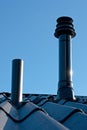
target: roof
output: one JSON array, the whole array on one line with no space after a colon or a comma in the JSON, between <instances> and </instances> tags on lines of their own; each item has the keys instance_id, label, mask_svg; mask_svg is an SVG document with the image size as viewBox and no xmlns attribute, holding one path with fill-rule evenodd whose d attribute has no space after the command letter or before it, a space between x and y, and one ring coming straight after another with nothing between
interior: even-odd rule
<instances>
[{"instance_id":1,"label":"roof","mask_svg":"<svg viewBox=\"0 0 87 130\"><path fill-rule=\"evenodd\" d=\"M23 94L23 101L20 105L19 107L15 107L11 100L11 94L9 93L1 93L0 96L0 129L3 130L1 129L7 130L11 128L14 130L41 130L50 130L69 130L67 129L74 130L83 130L81 129L87 130L87 97L83 97L77 96L76 97L77 100L73 101L65 100L59 100L57 95L38 94Z\"/></svg>"}]
</instances>

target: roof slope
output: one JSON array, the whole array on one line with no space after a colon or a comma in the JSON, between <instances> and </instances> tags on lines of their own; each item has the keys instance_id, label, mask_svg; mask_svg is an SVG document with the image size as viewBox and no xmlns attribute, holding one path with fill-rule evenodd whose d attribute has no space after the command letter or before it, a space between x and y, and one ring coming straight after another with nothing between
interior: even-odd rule
<instances>
[{"instance_id":1,"label":"roof slope","mask_svg":"<svg viewBox=\"0 0 87 130\"><path fill-rule=\"evenodd\" d=\"M50 130L69 130L67 129L74 130L78 130L76 129L83 130L81 129L87 130L87 107L86 103L87 99L86 97L77 97L77 100L73 102L68 100L58 100L58 99L57 95L53 95L37 94L24 94L23 97L23 103L21 103L19 107L15 107L10 98L10 93L1 93L0 96L0 129L3 130L7 130L11 128L14 130L36 130Z\"/></svg>"}]
</instances>

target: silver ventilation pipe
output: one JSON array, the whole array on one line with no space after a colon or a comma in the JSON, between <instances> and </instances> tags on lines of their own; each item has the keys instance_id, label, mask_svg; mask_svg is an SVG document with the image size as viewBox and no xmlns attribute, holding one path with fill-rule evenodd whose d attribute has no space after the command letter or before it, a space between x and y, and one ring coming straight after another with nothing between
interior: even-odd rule
<instances>
[{"instance_id":1,"label":"silver ventilation pipe","mask_svg":"<svg viewBox=\"0 0 87 130\"><path fill-rule=\"evenodd\" d=\"M12 62L12 86L11 95L11 99L14 105L17 106L22 102L22 93L23 79L23 60L19 59L14 59Z\"/></svg>"},{"instance_id":2,"label":"silver ventilation pipe","mask_svg":"<svg viewBox=\"0 0 87 130\"><path fill-rule=\"evenodd\" d=\"M73 88L72 77L72 38L76 35L72 22L73 24L73 22L72 18L68 17L61 17L57 19L57 24L56 29L54 34L56 38L59 38L59 76L58 91L58 95L60 99L69 99L73 100L75 99L74 94Z\"/></svg>"}]
</instances>

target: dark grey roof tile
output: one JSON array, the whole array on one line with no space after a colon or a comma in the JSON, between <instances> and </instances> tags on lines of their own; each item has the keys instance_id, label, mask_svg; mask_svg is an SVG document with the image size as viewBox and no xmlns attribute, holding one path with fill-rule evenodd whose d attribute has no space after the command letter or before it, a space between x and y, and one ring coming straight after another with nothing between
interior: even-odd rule
<instances>
[{"instance_id":1,"label":"dark grey roof tile","mask_svg":"<svg viewBox=\"0 0 87 130\"><path fill-rule=\"evenodd\" d=\"M0 100L1 98L0 107L0 116L3 118L0 118L0 125L1 130L5 129L7 130L12 127L13 129L14 130L29 130L44 130L42 129L49 130L67 130L68 128L71 130L78 130L76 129L82 130L84 127L84 130L86 130L87 128L86 123L87 125L87 115L85 114L87 110L87 105L82 103L79 103L77 99L75 102L74 102L66 100L58 100L58 98L56 95L32 94L24 94L23 97L23 102L18 109L12 103L10 98L10 94L7 94L7 96L4 92L4 94L0 94ZM79 124L80 122L80 126Z\"/></svg>"},{"instance_id":2,"label":"dark grey roof tile","mask_svg":"<svg viewBox=\"0 0 87 130\"><path fill-rule=\"evenodd\" d=\"M68 101L69 102L65 102L65 105L79 109L82 109L86 114L87 112L87 105L85 104L80 103L76 102L72 102Z\"/></svg>"},{"instance_id":3,"label":"dark grey roof tile","mask_svg":"<svg viewBox=\"0 0 87 130\"><path fill-rule=\"evenodd\" d=\"M79 106L79 108L70 106L55 104L57 103L48 102L46 103L41 107L43 108L47 111L45 112L48 112L49 115L56 120L61 123L65 126L71 130L87 130L87 114L83 113L85 112L81 110ZM86 105L85 107L87 107Z\"/></svg>"},{"instance_id":4,"label":"dark grey roof tile","mask_svg":"<svg viewBox=\"0 0 87 130\"><path fill-rule=\"evenodd\" d=\"M30 96L28 97L31 102L32 102L38 97L35 95Z\"/></svg>"},{"instance_id":5,"label":"dark grey roof tile","mask_svg":"<svg viewBox=\"0 0 87 130\"><path fill-rule=\"evenodd\" d=\"M34 104L30 102L27 103L23 106L18 109L16 108L11 104L7 101L6 101L0 104L0 117L1 115L0 122L0 129L3 130L8 130L12 128L14 130L29 130L27 129L32 130L50 130L48 129L53 130L69 130L61 124L51 117L40 108Z\"/></svg>"},{"instance_id":6,"label":"dark grey roof tile","mask_svg":"<svg viewBox=\"0 0 87 130\"><path fill-rule=\"evenodd\" d=\"M68 100L62 99L61 99L56 102L61 105L62 105Z\"/></svg>"},{"instance_id":7,"label":"dark grey roof tile","mask_svg":"<svg viewBox=\"0 0 87 130\"><path fill-rule=\"evenodd\" d=\"M0 105L0 109L4 111L10 118L17 122L21 122L22 121L26 118L32 114L36 111L43 111L43 110L31 102L26 103L25 105L18 109L16 108L11 104L7 101L6 101L1 104Z\"/></svg>"},{"instance_id":8,"label":"dark grey roof tile","mask_svg":"<svg viewBox=\"0 0 87 130\"><path fill-rule=\"evenodd\" d=\"M62 124L67 127L71 130L87 130L87 115L83 113L82 113L79 112L75 113Z\"/></svg>"},{"instance_id":9,"label":"dark grey roof tile","mask_svg":"<svg viewBox=\"0 0 87 130\"><path fill-rule=\"evenodd\" d=\"M29 117L31 118L28 118L22 122L21 126L22 126L24 130L27 130L29 127L29 130L68 130L68 128L66 128L61 124L60 123L55 121L55 120L51 118L47 115L44 115L44 113L40 112L41 113L37 112L33 114Z\"/></svg>"},{"instance_id":10,"label":"dark grey roof tile","mask_svg":"<svg viewBox=\"0 0 87 130\"><path fill-rule=\"evenodd\" d=\"M61 122L66 119L72 114L80 111L79 109L74 109L76 108L66 106L64 105L60 105L55 103L49 102L46 103L42 106L43 110L44 108L46 112L52 117L58 121Z\"/></svg>"},{"instance_id":11,"label":"dark grey roof tile","mask_svg":"<svg viewBox=\"0 0 87 130\"><path fill-rule=\"evenodd\" d=\"M3 111L0 109L0 130L8 130L12 128L14 130L16 130L16 126L15 128L16 124L8 117L10 116L6 116L8 115Z\"/></svg>"},{"instance_id":12,"label":"dark grey roof tile","mask_svg":"<svg viewBox=\"0 0 87 130\"><path fill-rule=\"evenodd\" d=\"M0 94L0 103L1 103L7 99L5 98L7 97L3 96L3 94Z\"/></svg>"}]
</instances>

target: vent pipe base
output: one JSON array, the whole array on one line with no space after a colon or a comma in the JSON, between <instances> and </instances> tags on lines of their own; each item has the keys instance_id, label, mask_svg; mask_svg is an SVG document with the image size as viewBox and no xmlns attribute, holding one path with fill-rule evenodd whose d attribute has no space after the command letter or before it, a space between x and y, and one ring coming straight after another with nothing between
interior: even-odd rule
<instances>
[{"instance_id":1,"label":"vent pipe base","mask_svg":"<svg viewBox=\"0 0 87 130\"><path fill-rule=\"evenodd\" d=\"M75 100L73 87L73 83L72 82L64 81L59 81L58 86L58 92L57 92L59 99L64 99Z\"/></svg>"}]
</instances>

